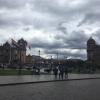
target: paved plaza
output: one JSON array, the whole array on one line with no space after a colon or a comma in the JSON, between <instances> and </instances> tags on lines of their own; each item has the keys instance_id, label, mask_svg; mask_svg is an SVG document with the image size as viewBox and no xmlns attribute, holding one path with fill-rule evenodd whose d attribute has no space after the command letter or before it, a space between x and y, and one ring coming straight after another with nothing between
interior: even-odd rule
<instances>
[{"instance_id":1,"label":"paved plaza","mask_svg":"<svg viewBox=\"0 0 100 100\"><path fill-rule=\"evenodd\" d=\"M0 76L0 85L3 84L17 83L23 83L27 82L25 83L30 82L35 82L48 81L52 81L59 80L59 78L55 79L55 76L53 75L23 75L25 76L21 75L23 76L20 75L18 76ZM68 74L68 78L69 80L72 79L79 79L92 78L100 78L100 74Z\"/></svg>"},{"instance_id":2,"label":"paved plaza","mask_svg":"<svg viewBox=\"0 0 100 100\"><path fill-rule=\"evenodd\" d=\"M55 82L34 84L28 84L12 86L8 86L0 87L0 100L100 100L100 79L95 79L91 80L81 80L67 81Z\"/></svg>"}]
</instances>

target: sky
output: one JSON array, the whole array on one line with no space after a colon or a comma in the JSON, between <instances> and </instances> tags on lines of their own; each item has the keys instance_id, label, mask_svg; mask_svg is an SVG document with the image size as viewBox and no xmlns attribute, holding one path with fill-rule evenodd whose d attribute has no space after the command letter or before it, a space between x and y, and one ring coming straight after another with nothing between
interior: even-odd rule
<instances>
[{"instance_id":1,"label":"sky","mask_svg":"<svg viewBox=\"0 0 100 100\"><path fill-rule=\"evenodd\" d=\"M97 42L98 43L100 43L100 9L100 0L0 0L0 43L1 45L6 41L10 41L12 37L13 38L17 41L18 39L23 38L26 40L31 47L31 50L27 49L27 54L38 55L38 50L42 51L40 52L41 56L46 58L50 58L51 56L55 58L58 52L59 58L76 58L87 59L86 44L87 40L92 36Z\"/></svg>"}]
</instances>

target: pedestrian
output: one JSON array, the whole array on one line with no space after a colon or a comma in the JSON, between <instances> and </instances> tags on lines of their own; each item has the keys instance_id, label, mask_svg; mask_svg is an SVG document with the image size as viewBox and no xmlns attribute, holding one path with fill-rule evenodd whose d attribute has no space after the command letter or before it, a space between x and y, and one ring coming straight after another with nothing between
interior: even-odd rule
<instances>
[{"instance_id":1,"label":"pedestrian","mask_svg":"<svg viewBox=\"0 0 100 100\"><path fill-rule=\"evenodd\" d=\"M59 80L61 78L63 81L64 72L64 68L60 63L59 70Z\"/></svg>"},{"instance_id":2,"label":"pedestrian","mask_svg":"<svg viewBox=\"0 0 100 100\"><path fill-rule=\"evenodd\" d=\"M65 67L64 68L65 80L67 78L68 80L68 70L67 66Z\"/></svg>"},{"instance_id":3,"label":"pedestrian","mask_svg":"<svg viewBox=\"0 0 100 100\"><path fill-rule=\"evenodd\" d=\"M32 75L36 74L36 66L33 66L32 71Z\"/></svg>"},{"instance_id":4,"label":"pedestrian","mask_svg":"<svg viewBox=\"0 0 100 100\"><path fill-rule=\"evenodd\" d=\"M53 70L56 80L57 78L58 72L58 68L56 66Z\"/></svg>"},{"instance_id":5,"label":"pedestrian","mask_svg":"<svg viewBox=\"0 0 100 100\"><path fill-rule=\"evenodd\" d=\"M58 69L59 79L61 78L61 73L60 69Z\"/></svg>"},{"instance_id":6,"label":"pedestrian","mask_svg":"<svg viewBox=\"0 0 100 100\"><path fill-rule=\"evenodd\" d=\"M58 69L59 79L61 79L61 65L59 63Z\"/></svg>"}]
</instances>

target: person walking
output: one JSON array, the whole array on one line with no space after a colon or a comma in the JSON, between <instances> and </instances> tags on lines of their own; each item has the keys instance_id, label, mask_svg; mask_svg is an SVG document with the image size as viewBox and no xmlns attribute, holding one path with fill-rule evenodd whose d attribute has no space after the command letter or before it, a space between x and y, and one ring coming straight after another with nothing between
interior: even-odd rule
<instances>
[{"instance_id":1,"label":"person walking","mask_svg":"<svg viewBox=\"0 0 100 100\"><path fill-rule=\"evenodd\" d=\"M58 68L56 66L53 70L56 80L57 78L58 72Z\"/></svg>"},{"instance_id":2,"label":"person walking","mask_svg":"<svg viewBox=\"0 0 100 100\"><path fill-rule=\"evenodd\" d=\"M61 78L63 80L64 73L64 69L63 65L60 64L59 69L59 80Z\"/></svg>"},{"instance_id":3,"label":"person walking","mask_svg":"<svg viewBox=\"0 0 100 100\"><path fill-rule=\"evenodd\" d=\"M64 69L65 79L68 79L68 68L67 65Z\"/></svg>"},{"instance_id":4,"label":"person walking","mask_svg":"<svg viewBox=\"0 0 100 100\"><path fill-rule=\"evenodd\" d=\"M58 69L59 79L61 78L61 73L60 69Z\"/></svg>"}]
</instances>

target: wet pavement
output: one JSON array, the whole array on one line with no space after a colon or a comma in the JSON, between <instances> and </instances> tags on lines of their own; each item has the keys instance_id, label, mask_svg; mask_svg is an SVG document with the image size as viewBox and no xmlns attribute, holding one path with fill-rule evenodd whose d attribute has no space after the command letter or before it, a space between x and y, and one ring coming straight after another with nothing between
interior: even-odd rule
<instances>
[{"instance_id":1,"label":"wet pavement","mask_svg":"<svg viewBox=\"0 0 100 100\"><path fill-rule=\"evenodd\" d=\"M18 76L0 76L0 84L4 84L17 83L31 82L37 82L46 81L59 80L59 79L58 77L56 80L54 75L26 75L22 76L20 75ZM100 74L69 74L68 77L68 79L78 79L91 78L100 78Z\"/></svg>"},{"instance_id":2,"label":"wet pavement","mask_svg":"<svg viewBox=\"0 0 100 100\"><path fill-rule=\"evenodd\" d=\"M69 81L53 82L48 83L32 84L26 84L22 85L10 86L0 87L0 100L100 100L100 79L94 79L92 80L85 80Z\"/></svg>"}]
</instances>

